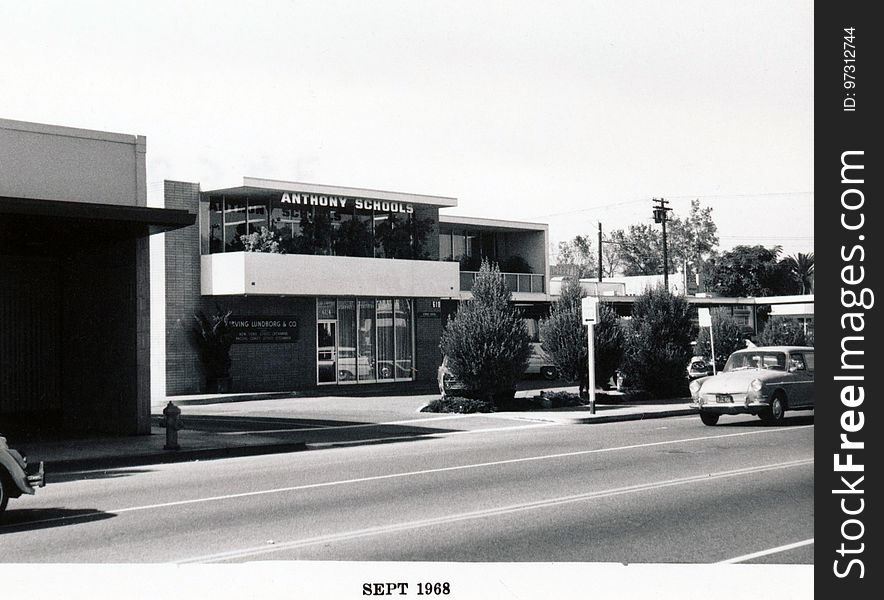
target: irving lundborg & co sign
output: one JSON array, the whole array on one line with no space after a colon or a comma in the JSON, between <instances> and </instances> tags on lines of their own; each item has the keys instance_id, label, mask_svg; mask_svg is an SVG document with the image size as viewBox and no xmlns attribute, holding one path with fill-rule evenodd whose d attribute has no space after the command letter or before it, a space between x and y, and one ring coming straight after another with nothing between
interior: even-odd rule
<instances>
[{"instance_id":1,"label":"irving lundborg & co sign","mask_svg":"<svg viewBox=\"0 0 884 600\"><path fill-rule=\"evenodd\" d=\"M297 321L295 317L265 317L243 316L232 316L228 319L228 323L235 335L234 343L290 343L295 341L297 336Z\"/></svg>"}]
</instances>

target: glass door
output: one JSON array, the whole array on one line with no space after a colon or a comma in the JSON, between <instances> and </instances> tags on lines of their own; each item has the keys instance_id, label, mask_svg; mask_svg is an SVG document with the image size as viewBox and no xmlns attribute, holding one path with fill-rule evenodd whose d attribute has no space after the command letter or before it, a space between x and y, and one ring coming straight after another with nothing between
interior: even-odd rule
<instances>
[{"instance_id":1,"label":"glass door","mask_svg":"<svg viewBox=\"0 0 884 600\"><path fill-rule=\"evenodd\" d=\"M317 321L317 380L319 384L337 383L337 323L334 321Z\"/></svg>"}]
</instances>

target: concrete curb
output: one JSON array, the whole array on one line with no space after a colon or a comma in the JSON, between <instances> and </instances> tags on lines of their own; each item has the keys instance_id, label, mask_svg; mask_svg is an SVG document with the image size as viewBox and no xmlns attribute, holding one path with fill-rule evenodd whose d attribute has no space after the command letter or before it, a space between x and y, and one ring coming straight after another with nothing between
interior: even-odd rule
<instances>
[{"instance_id":1,"label":"concrete curb","mask_svg":"<svg viewBox=\"0 0 884 600\"><path fill-rule=\"evenodd\" d=\"M565 422L576 424L584 424L605 423L653 419L671 417L697 415L696 409L685 408L683 409L675 409L663 411L657 411L627 414L623 415L605 415L570 419Z\"/></svg>"}]
</instances>

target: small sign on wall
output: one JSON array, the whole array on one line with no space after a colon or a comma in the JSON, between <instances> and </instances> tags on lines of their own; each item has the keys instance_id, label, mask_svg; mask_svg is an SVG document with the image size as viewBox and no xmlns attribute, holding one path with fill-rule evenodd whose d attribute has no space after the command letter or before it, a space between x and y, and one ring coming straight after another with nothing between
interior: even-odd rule
<instances>
[{"instance_id":1,"label":"small sign on wall","mask_svg":"<svg viewBox=\"0 0 884 600\"><path fill-rule=\"evenodd\" d=\"M423 299L419 298L415 300L415 313L418 318L439 318L441 314L441 300L435 299Z\"/></svg>"},{"instance_id":2,"label":"small sign on wall","mask_svg":"<svg viewBox=\"0 0 884 600\"><path fill-rule=\"evenodd\" d=\"M297 319L292 316L232 316L227 320L235 335L234 343L293 343L297 338Z\"/></svg>"}]
</instances>

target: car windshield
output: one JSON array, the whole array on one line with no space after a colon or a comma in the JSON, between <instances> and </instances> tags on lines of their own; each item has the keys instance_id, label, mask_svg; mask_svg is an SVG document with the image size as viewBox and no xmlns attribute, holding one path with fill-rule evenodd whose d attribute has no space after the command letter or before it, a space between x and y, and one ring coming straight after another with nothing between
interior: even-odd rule
<instances>
[{"instance_id":1,"label":"car windshield","mask_svg":"<svg viewBox=\"0 0 884 600\"><path fill-rule=\"evenodd\" d=\"M764 369L784 371L786 363L785 354L781 352L774 352L755 351L751 352L738 352L731 355L722 371L727 372L749 369Z\"/></svg>"}]
</instances>

